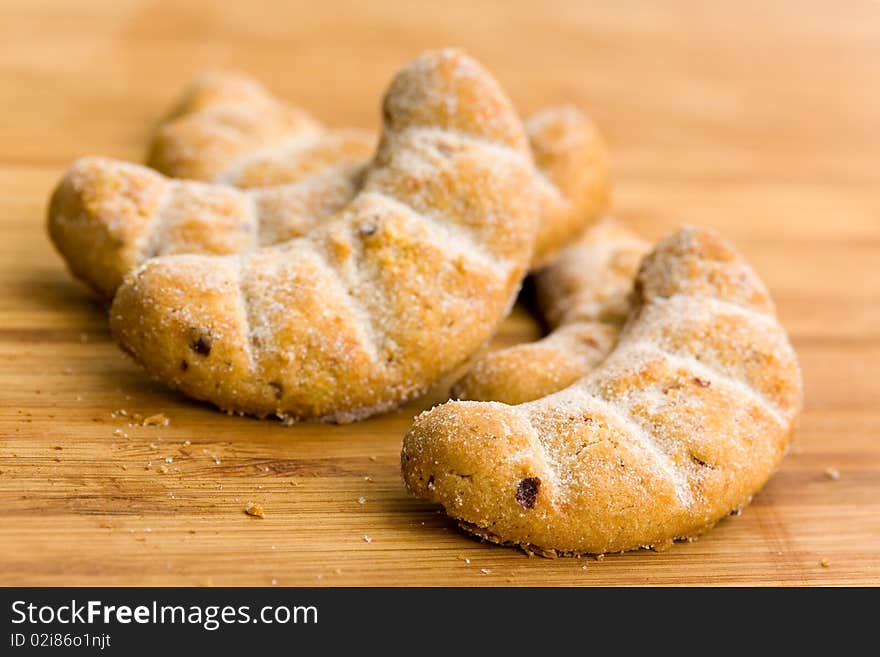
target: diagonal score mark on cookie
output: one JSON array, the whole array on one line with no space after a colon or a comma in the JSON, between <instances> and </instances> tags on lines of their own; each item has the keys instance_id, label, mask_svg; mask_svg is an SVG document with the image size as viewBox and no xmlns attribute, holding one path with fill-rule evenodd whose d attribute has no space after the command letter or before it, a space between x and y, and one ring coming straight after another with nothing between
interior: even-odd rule
<instances>
[{"instance_id":1,"label":"diagonal score mark on cookie","mask_svg":"<svg viewBox=\"0 0 880 657\"><path fill-rule=\"evenodd\" d=\"M456 50L423 53L396 76L384 100L384 128L375 157L364 176L362 187L341 210L298 238L273 246L227 256L172 255L153 258L127 276L116 295L110 314L111 329L119 344L157 378L191 396L235 412L349 422L395 406L418 393L463 362L493 332L515 296L531 256L537 219L532 162L524 129L506 95L483 67ZM466 229L459 244L436 226Z\"/></svg>"},{"instance_id":2,"label":"diagonal score mark on cookie","mask_svg":"<svg viewBox=\"0 0 880 657\"><path fill-rule=\"evenodd\" d=\"M233 189L215 195L228 199L225 214L212 207L198 185L185 181L174 184L146 168L98 158L83 158L73 165L56 190L47 216L50 235L72 272L109 300L126 274L151 256L177 253L228 254L285 241L303 235L341 209L358 191L376 139L361 130L326 130L299 109L281 103L252 78L232 72L214 72L198 76L171 117L159 127L148 162L165 175L237 186L246 190L239 202ZM608 185L605 149L598 131L584 114L572 106L550 107L530 117L525 123L536 165L536 182L541 218L531 267L544 263L599 216L608 201ZM180 186L174 203L191 208L183 218L169 206L149 202L167 186ZM136 212L149 214L146 222L126 204L130 196ZM255 214L234 206L250 204ZM134 246L150 243L150 250Z\"/></svg>"},{"instance_id":3,"label":"diagonal score mark on cookie","mask_svg":"<svg viewBox=\"0 0 880 657\"><path fill-rule=\"evenodd\" d=\"M778 466L798 419L802 405L803 383L796 357L764 285L742 257L713 231L686 227L657 246L643 261L636 280L629 318L614 349L600 365L571 386L539 399L515 406L494 402L450 401L418 416L404 440L401 469L408 489L417 496L438 503L467 530L494 542L514 544L544 554L602 553L649 547L664 548L676 539L696 536L751 499ZM447 472L470 472L466 485ZM523 506L523 480L534 496Z\"/></svg>"}]
</instances>

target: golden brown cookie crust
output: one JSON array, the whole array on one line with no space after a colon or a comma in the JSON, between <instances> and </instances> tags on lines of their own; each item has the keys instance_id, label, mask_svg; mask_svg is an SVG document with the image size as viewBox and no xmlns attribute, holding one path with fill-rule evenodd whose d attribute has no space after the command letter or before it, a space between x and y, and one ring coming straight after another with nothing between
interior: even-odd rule
<instances>
[{"instance_id":1,"label":"golden brown cookie crust","mask_svg":"<svg viewBox=\"0 0 880 657\"><path fill-rule=\"evenodd\" d=\"M180 107L196 109L173 120L164 132L163 150L189 154L189 158L166 158L166 162L189 162L185 165L162 167L182 175L195 169L211 172L213 181L245 189L241 194L229 189L221 194L203 183L165 178L149 168L104 158L86 157L75 162L56 188L49 206L47 230L71 271L109 301L125 275L153 256L185 253L225 255L283 242L305 234L350 203L360 187L374 140L363 132L318 130L310 123L305 135L286 132L286 125L261 124L262 132L255 136L243 128L234 133L237 150L232 157L226 142L213 140L216 107L235 107L239 113L252 112L257 119L266 100L257 102L239 89L244 82L233 76L231 82L221 76L216 84L196 83ZM594 218L577 199L590 195L583 175L604 178L604 167L580 173L565 163L581 160L582 142L577 138L588 119L571 108L551 108L540 113L541 120L536 122L536 150L545 153L536 181L544 231L576 210L580 223L555 234L561 240ZM281 141L263 148L265 134L275 135ZM564 141L568 146L558 145L550 156L552 140Z\"/></svg>"},{"instance_id":2,"label":"golden brown cookie crust","mask_svg":"<svg viewBox=\"0 0 880 657\"><path fill-rule=\"evenodd\" d=\"M531 257L536 225L533 167L524 130L507 96L477 62L452 49L422 54L396 76L384 100L384 131L376 154L355 197L337 213L298 239L230 256L176 255L153 258L128 275L117 293L109 317L116 341L160 381L232 412L347 422L389 409L412 397L460 364L490 336L511 305Z\"/></svg>"},{"instance_id":3,"label":"golden brown cookie crust","mask_svg":"<svg viewBox=\"0 0 880 657\"><path fill-rule=\"evenodd\" d=\"M280 102L255 79L240 73L216 71L199 76L191 85L170 120L159 128L148 164L168 176L231 184L243 188L299 182L304 174L300 148L309 143L329 157L335 154L345 157L347 165L364 164L371 153L371 140L362 131L324 131L300 109ZM524 122L538 172L537 185L541 218L532 265L536 269L549 263L588 226L598 219L608 205L609 189L606 148L598 129L582 111L572 105L544 108ZM314 153L304 160L306 166L313 166L320 158ZM336 152L328 145L335 142Z\"/></svg>"},{"instance_id":4,"label":"golden brown cookie crust","mask_svg":"<svg viewBox=\"0 0 880 657\"><path fill-rule=\"evenodd\" d=\"M599 367L571 387L517 407L495 402L447 402L417 417L402 446L402 471L408 489L417 496L441 504L447 513L481 536L540 552L566 554L615 552L645 547L665 547L674 539L695 536L749 501L777 467L796 424L802 404L802 381L797 359L763 284L742 257L713 231L687 227L660 244L642 263L637 279L632 312L615 349Z\"/></svg>"},{"instance_id":5,"label":"golden brown cookie crust","mask_svg":"<svg viewBox=\"0 0 880 657\"><path fill-rule=\"evenodd\" d=\"M629 311L629 299L638 265L649 248L648 244L616 220L607 218L586 231L577 243L564 250L557 261L533 275L538 305L551 331L547 336L535 342L521 344L489 353L477 360L451 390L450 398L480 401L498 401L510 404L519 404L546 396L578 381L603 360L615 345L620 330Z\"/></svg>"}]
</instances>

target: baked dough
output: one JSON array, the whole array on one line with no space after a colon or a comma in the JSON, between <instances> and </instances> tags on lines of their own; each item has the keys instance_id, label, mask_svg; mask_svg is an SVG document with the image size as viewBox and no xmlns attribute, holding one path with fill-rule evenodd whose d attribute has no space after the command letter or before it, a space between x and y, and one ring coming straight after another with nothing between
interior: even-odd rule
<instances>
[{"instance_id":1,"label":"baked dough","mask_svg":"<svg viewBox=\"0 0 880 657\"><path fill-rule=\"evenodd\" d=\"M629 298L638 266L650 245L617 221L607 218L586 231L579 241L563 251L555 263L537 272L533 277L536 298L543 318L551 330L543 339L491 352L475 361L468 371L452 388L451 398L517 404L540 398L566 387L584 376L604 359L614 346L623 323L629 312Z\"/></svg>"},{"instance_id":2,"label":"baked dough","mask_svg":"<svg viewBox=\"0 0 880 657\"><path fill-rule=\"evenodd\" d=\"M110 301L125 274L150 258L170 254L232 254L282 242L307 233L350 202L361 187L373 139L358 131L321 131L314 122L294 122L258 93L246 94L248 79L215 75L199 78L180 106L193 110L162 127L152 163L175 175L203 175L225 185L168 179L148 167L97 157L83 157L70 168L52 195L47 220L50 237L74 274ZM539 163L535 181L541 218L536 247L541 249L541 261L598 215L607 197L606 173L598 134L584 115L569 106L542 110L526 123L531 145ZM274 107L263 122L258 121L265 106ZM270 134L279 142L274 146L262 146ZM236 124L226 116L231 113L240 118ZM240 192L226 185L245 187Z\"/></svg>"},{"instance_id":3,"label":"baked dough","mask_svg":"<svg viewBox=\"0 0 880 657\"><path fill-rule=\"evenodd\" d=\"M448 402L418 416L404 441L401 467L407 487L417 496L438 503L467 530L494 542L515 544L543 554L606 553L645 547L664 548L675 539L696 536L749 501L776 469L795 426L802 405L802 380L796 356L775 316L772 300L756 274L732 247L709 229L685 228L660 244L642 263L635 286L634 305L616 348L599 367L569 388L517 407L493 402Z\"/></svg>"},{"instance_id":4,"label":"baked dough","mask_svg":"<svg viewBox=\"0 0 880 657\"><path fill-rule=\"evenodd\" d=\"M397 75L384 99L382 140L356 195L338 212L300 238L231 256L181 255L154 257L125 278L110 309L110 327L119 344L160 381L231 412L348 422L387 410L418 394L461 363L489 337L512 303L531 257L537 221L533 168L525 132L508 98L490 75L476 62L455 49L424 53ZM132 204L131 214L149 222L166 213L192 216L179 192L145 186L144 190L121 189L118 198ZM213 187L208 199L223 217L241 216L243 225L256 226L258 210L238 189Z\"/></svg>"},{"instance_id":5,"label":"baked dough","mask_svg":"<svg viewBox=\"0 0 880 657\"><path fill-rule=\"evenodd\" d=\"M254 78L238 71L217 70L200 73L189 85L175 108L157 130L147 161L149 166L170 177L224 183L242 188L262 187L301 182L307 176L324 172L328 168L344 168L347 175L356 175L375 150L375 139L370 133L360 130L328 130L302 109L279 101Z\"/></svg>"},{"instance_id":6,"label":"baked dough","mask_svg":"<svg viewBox=\"0 0 880 657\"><path fill-rule=\"evenodd\" d=\"M301 181L305 172L319 164L330 165L334 154L344 157L346 164L364 163L372 151L371 140L365 131L326 131L300 109L280 102L255 79L234 71L214 71L197 76L169 120L160 126L147 163L167 176L225 183L244 188L269 186ZM573 105L549 107L531 116L525 123L538 172L538 192L541 214L532 269L551 263L561 248L571 243L586 227L598 219L608 203L609 189L606 151L600 133L588 117Z\"/></svg>"}]
</instances>

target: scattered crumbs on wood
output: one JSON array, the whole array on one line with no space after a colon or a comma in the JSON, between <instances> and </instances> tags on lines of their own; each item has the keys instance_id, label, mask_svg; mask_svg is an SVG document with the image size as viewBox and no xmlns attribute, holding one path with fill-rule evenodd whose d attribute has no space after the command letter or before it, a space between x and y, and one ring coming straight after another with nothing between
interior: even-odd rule
<instances>
[{"instance_id":1,"label":"scattered crumbs on wood","mask_svg":"<svg viewBox=\"0 0 880 657\"><path fill-rule=\"evenodd\" d=\"M471 561L469 558L465 557L460 557L464 562L464 563L468 565L472 562Z\"/></svg>"},{"instance_id":2,"label":"scattered crumbs on wood","mask_svg":"<svg viewBox=\"0 0 880 657\"><path fill-rule=\"evenodd\" d=\"M363 539L367 544L371 543L373 539L368 535L364 534Z\"/></svg>"},{"instance_id":3,"label":"scattered crumbs on wood","mask_svg":"<svg viewBox=\"0 0 880 657\"><path fill-rule=\"evenodd\" d=\"M358 504L362 505L366 503L366 498L362 496L357 499Z\"/></svg>"},{"instance_id":4,"label":"scattered crumbs on wood","mask_svg":"<svg viewBox=\"0 0 880 657\"><path fill-rule=\"evenodd\" d=\"M173 462L173 457L169 456L170 457L165 457L165 462L170 464L171 463Z\"/></svg>"},{"instance_id":5,"label":"scattered crumbs on wood","mask_svg":"<svg viewBox=\"0 0 880 657\"><path fill-rule=\"evenodd\" d=\"M160 465L159 470L161 473L166 474L168 473L168 467L163 464L164 465Z\"/></svg>"},{"instance_id":6,"label":"scattered crumbs on wood","mask_svg":"<svg viewBox=\"0 0 880 657\"><path fill-rule=\"evenodd\" d=\"M145 527L143 531L146 533L150 533L152 532L152 528L148 527Z\"/></svg>"},{"instance_id":7,"label":"scattered crumbs on wood","mask_svg":"<svg viewBox=\"0 0 880 657\"><path fill-rule=\"evenodd\" d=\"M487 568L481 568L480 571L481 574L485 575L489 575L491 572L491 570Z\"/></svg>"},{"instance_id":8,"label":"scattered crumbs on wood","mask_svg":"<svg viewBox=\"0 0 880 657\"><path fill-rule=\"evenodd\" d=\"M272 586L276 586L277 584L277 579L273 578L271 580L271 584Z\"/></svg>"},{"instance_id":9,"label":"scattered crumbs on wood","mask_svg":"<svg viewBox=\"0 0 880 657\"><path fill-rule=\"evenodd\" d=\"M586 564L585 564L581 566L581 570L584 571L586 571L588 568Z\"/></svg>"},{"instance_id":10,"label":"scattered crumbs on wood","mask_svg":"<svg viewBox=\"0 0 880 657\"><path fill-rule=\"evenodd\" d=\"M595 555L595 560L598 561L603 561L605 557L605 555L603 554L599 554Z\"/></svg>"},{"instance_id":11,"label":"scattered crumbs on wood","mask_svg":"<svg viewBox=\"0 0 880 657\"><path fill-rule=\"evenodd\" d=\"M155 443L149 443L149 448L155 450L159 449L158 448L158 445Z\"/></svg>"},{"instance_id":12,"label":"scattered crumbs on wood","mask_svg":"<svg viewBox=\"0 0 880 657\"><path fill-rule=\"evenodd\" d=\"M827 568L830 566L830 562L828 558L823 558L819 561L819 565L823 568Z\"/></svg>"},{"instance_id":13,"label":"scattered crumbs on wood","mask_svg":"<svg viewBox=\"0 0 880 657\"><path fill-rule=\"evenodd\" d=\"M265 517L265 512L263 507L260 503L248 502L245 508L245 512L246 514L254 517L263 518Z\"/></svg>"},{"instance_id":14,"label":"scattered crumbs on wood","mask_svg":"<svg viewBox=\"0 0 880 657\"><path fill-rule=\"evenodd\" d=\"M121 466L122 471L123 470L128 470L127 465L123 464Z\"/></svg>"},{"instance_id":15,"label":"scattered crumbs on wood","mask_svg":"<svg viewBox=\"0 0 880 657\"><path fill-rule=\"evenodd\" d=\"M369 460L373 462L377 461L377 457L375 455L371 455L370 457L369 455Z\"/></svg>"},{"instance_id":16,"label":"scattered crumbs on wood","mask_svg":"<svg viewBox=\"0 0 880 657\"><path fill-rule=\"evenodd\" d=\"M183 442L183 446L189 446L192 444L190 440L186 440Z\"/></svg>"},{"instance_id":17,"label":"scattered crumbs on wood","mask_svg":"<svg viewBox=\"0 0 880 657\"><path fill-rule=\"evenodd\" d=\"M363 480L369 483L372 483L373 481L372 477L368 476L365 476Z\"/></svg>"}]
</instances>

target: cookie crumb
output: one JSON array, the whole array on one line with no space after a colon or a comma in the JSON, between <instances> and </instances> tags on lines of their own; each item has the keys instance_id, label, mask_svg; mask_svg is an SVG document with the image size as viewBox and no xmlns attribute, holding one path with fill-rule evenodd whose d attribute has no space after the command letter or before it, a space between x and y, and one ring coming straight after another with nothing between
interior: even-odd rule
<instances>
[{"instance_id":1,"label":"cookie crumb","mask_svg":"<svg viewBox=\"0 0 880 657\"><path fill-rule=\"evenodd\" d=\"M170 419L162 413L156 413L158 414L151 415L143 419L142 422L143 426L168 426L170 423Z\"/></svg>"},{"instance_id":2,"label":"cookie crumb","mask_svg":"<svg viewBox=\"0 0 880 657\"><path fill-rule=\"evenodd\" d=\"M373 539L368 535L364 534L363 539L366 543L371 543Z\"/></svg>"},{"instance_id":3,"label":"cookie crumb","mask_svg":"<svg viewBox=\"0 0 880 657\"><path fill-rule=\"evenodd\" d=\"M248 502L245 508L245 513L251 516L261 518L261 519L265 517L265 513L264 509L261 504L252 502Z\"/></svg>"},{"instance_id":4,"label":"cookie crumb","mask_svg":"<svg viewBox=\"0 0 880 657\"><path fill-rule=\"evenodd\" d=\"M373 481L372 477L368 476L365 476L363 480L369 483L372 483Z\"/></svg>"},{"instance_id":5,"label":"cookie crumb","mask_svg":"<svg viewBox=\"0 0 880 657\"><path fill-rule=\"evenodd\" d=\"M600 562L604 560L605 556L604 554L596 554L595 557L596 561L600 561Z\"/></svg>"},{"instance_id":6,"label":"cookie crumb","mask_svg":"<svg viewBox=\"0 0 880 657\"><path fill-rule=\"evenodd\" d=\"M358 498L357 502L362 505L366 503L366 498L362 496Z\"/></svg>"},{"instance_id":7,"label":"cookie crumb","mask_svg":"<svg viewBox=\"0 0 880 657\"><path fill-rule=\"evenodd\" d=\"M828 558L823 558L819 561L819 565L823 568L827 568L830 566L830 562Z\"/></svg>"},{"instance_id":8,"label":"cookie crumb","mask_svg":"<svg viewBox=\"0 0 880 657\"><path fill-rule=\"evenodd\" d=\"M169 472L168 467L163 464L164 465L160 465L159 470L161 473L166 474Z\"/></svg>"},{"instance_id":9,"label":"cookie crumb","mask_svg":"<svg viewBox=\"0 0 880 657\"><path fill-rule=\"evenodd\" d=\"M840 479L841 475L840 471L835 468L829 467L824 470L825 477L831 480L836 481Z\"/></svg>"},{"instance_id":10,"label":"cookie crumb","mask_svg":"<svg viewBox=\"0 0 880 657\"><path fill-rule=\"evenodd\" d=\"M277 585L277 579L273 578L272 580L271 578L271 583L273 586Z\"/></svg>"},{"instance_id":11,"label":"cookie crumb","mask_svg":"<svg viewBox=\"0 0 880 657\"><path fill-rule=\"evenodd\" d=\"M491 572L491 570L487 568L481 568L480 571L481 574L486 575L490 574Z\"/></svg>"}]
</instances>

